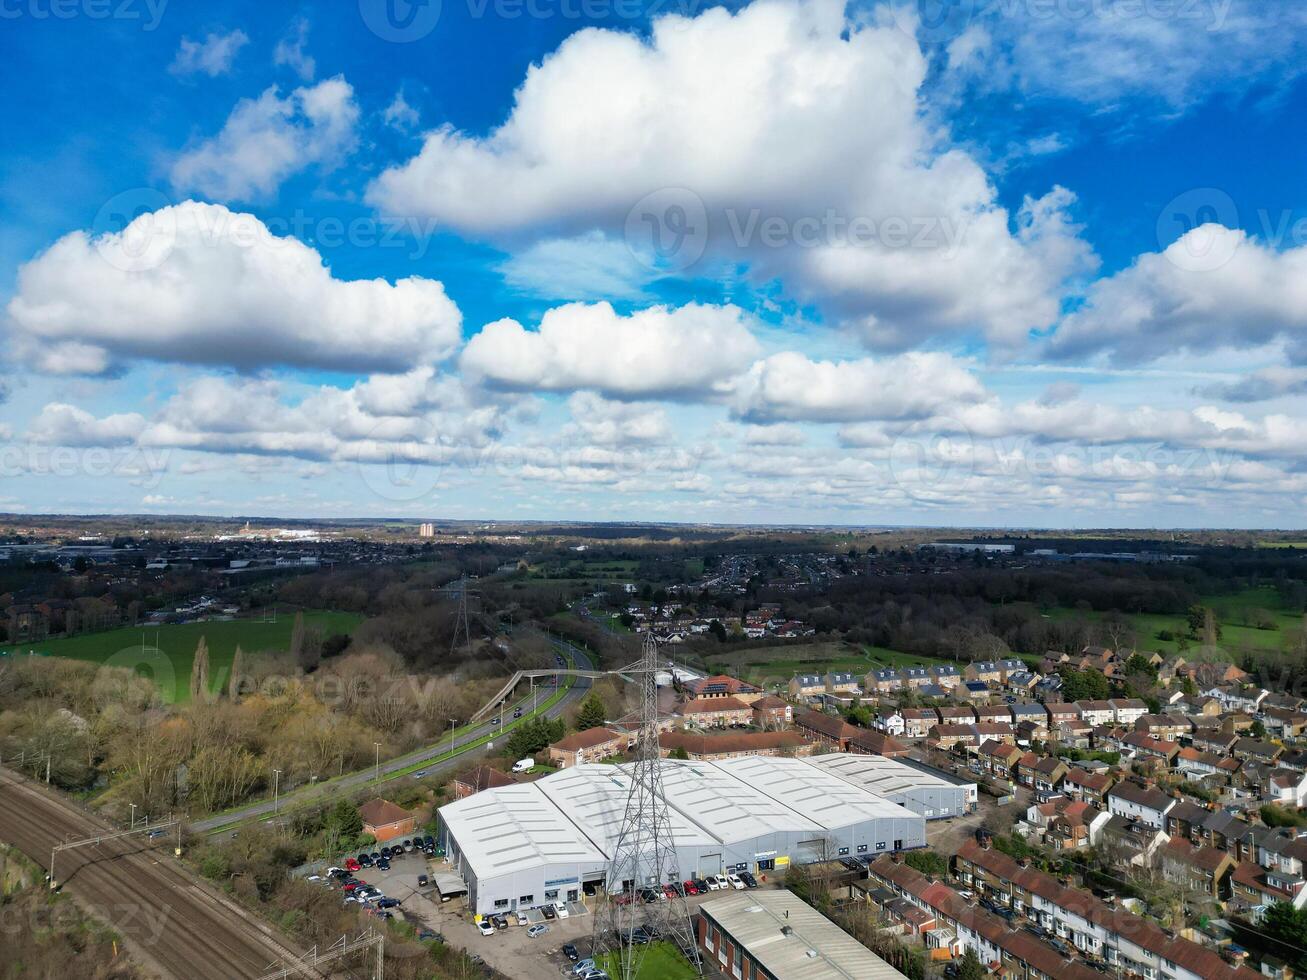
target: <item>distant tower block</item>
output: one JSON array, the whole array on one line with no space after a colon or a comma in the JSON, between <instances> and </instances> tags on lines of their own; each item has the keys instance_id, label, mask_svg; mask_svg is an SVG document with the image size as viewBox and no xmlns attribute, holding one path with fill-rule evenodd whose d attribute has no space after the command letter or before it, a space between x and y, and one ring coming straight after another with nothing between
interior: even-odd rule
<instances>
[{"instance_id":1,"label":"distant tower block","mask_svg":"<svg viewBox=\"0 0 1307 980\"><path fill-rule=\"evenodd\" d=\"M433 523L423 523L420 525L419 534L419 538L431 538L435 536L435 529Z\"/></svg>"}]
</instances>

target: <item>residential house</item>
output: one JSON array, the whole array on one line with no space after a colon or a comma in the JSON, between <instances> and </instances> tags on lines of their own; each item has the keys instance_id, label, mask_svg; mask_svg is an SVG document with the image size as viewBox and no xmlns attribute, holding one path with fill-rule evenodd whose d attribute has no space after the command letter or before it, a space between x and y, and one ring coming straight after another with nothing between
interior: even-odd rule
<instances>
[{"instance_id":1,"label":"residential house","mask_svg":"<svg viewBox=\"0 0 1307 980\"><path fill-rule=\"evenodd\" d=\"M978 722L1000 722L1013 723L1013 715L1010 707L1004 703L995 705L984 705L976 707L976 714Z\"/></svg>"},{"instance_id":2,"label":"residential house","mask_svg":"<svg viewBox=\"0 0 1307 980\"><path fill-rule=\"evenodd\" d=\"M1087 802L1101 809L1107 809L1107 795L1114 783L1113 777L1106 772L1092 773L1074 766L1065 775L1062 786L1063 792L1072 798Z\"/></svg>"},{"instance_id":3,"label":"residential house","mask_svg":"<svg viewBox=\"0 0 1307 980\"><path fill-rule=\"evenodd\" d=\"M1031 723L1033 731L1039 733L1047 732L1048 727L1048 715L1044 706L1039 703L1018 703L1010 705L1010 711L1013 723L1018 726L1025 722Z\"/></svg>"},{"instance_id":4,"label":"residential house","mask_svg":"<svg viewBox=\"0 0 1307 980\"><path fill-rule=\"evenodd\" d=\"M969 724L977 720L975 709L971 706L959 705L948 705L937 708L937 712L940 722L946 724Z\"/></svg>"},{"instance_id":5,"label":"residential house","mask_svg":"<svg viewBox=\"0 0 1307 980\"><path fill-rule=\"evenodd\" d=\"M847 739L847 750L852 754L879 755L891 758L906 756L910 753L909 747L883 732L854 726L857 732Z\"/></svg>"},{"instance_id":6,"label":"residential house","mask_svg":"<svg viewBox=\"0 0 1307 980\"><path fill-rule=\"evenodd\" d=\"M1148 713L1148 706L1143 700L1136 698L1117 698L1109 701L1115 713L1115 721L1119 724L1129 726L1134 724L1138 718Z\"/></svg>"},{"instance_id":7,"label":"residential house","mask_svg":"<svg viewBox=\"0 0 1307 980\"><path fill-rule=\"evenodd\" d=\"M1157 738L1175 741L1183 737L1188 737L1193 731L1192 723L1181 715L1153 714L1145 714L1138 717L1134 723L1135 730Z\"/></svg>"},{"instance_id":8,"label":"residential house","mask_svg":"<svg viewBox=\"0 0 1307 980\"><path fill-rule=\"evenodd\" d=\"M918 689L918 694L919 698L927 700L943 700L949 696L948 690L935 683L928 683Z\"/></svg>"},{"instance_id":9,"label":"residential house","mask_svg":"<svg viewBox=\"0 0 1307 980\"><path fill-rule=\"evenodd\" d=\"M1014 745L995 740L987 740L980 745L977 754L978 760L983 768L988 774L1000 779L1009 780L1015 775L1023 753Z\"/></svg>"},{"instance_id":10,"label":"residential house","mask_svg":"<svg viewBox=\"0 0 1307 980\"><path fill-rule=\"evenodd\" d=\"M998 661L976 661L966 666L962 673L962 677L965 682L977 682L989 685L1000 685L1004 677L1003 669Z\"/></svg>"},{"instance_id":11,"label":"residential house","mask_svg":"<svg viewBox=\"0 0 1307 980\"><path fill-rule=\"evenodd\" d=\"M772 731L787 728L792 724L794 715L794 708L789 702L772 695L766 695L753 701L751 707L753 725L767 731Z\"/></svg>"},{"instance_id":12,"label":"residential house","mask_svg":"<svg viewBox=\"0 0 1307 980\"><path fill-rule=\"evenodd\" d=\"M1026 836L1033 837L1042 844L1057 849L1083 848L1095 845L1101 836L1101 831L1110 818L1109 814L1083 802L1060 797L1047 802L1035 804L1027 808L1025 819L1018 825L1017 830Z\"/></svg>"},{"instance_id":13,"label":"residential house","mask_svg":"<svg viewBox=\"0 0 1307 980\"><path fill-rule=\"evenodd\" d=\"M725 734L697 734L686 732L664 732L659 734L660 750L663 757L680 748L692 760L716 760L748 756L801 756L810 754L814 745L797 732L781 731L737 732Z\"/></svg>"},{"instance_id":14,"label":"residential house","mask_svg":"<svg viewBox=\"0 0 1307 980\"><path fill-rule=\"evenodd\" d=\"M1043 707L1047 715L1050 729L1062 723L1080 720L1079 710L1076 705L1063 702L1045 702Z\"/></svg>"},{"instance_id":15,"label":"residential house","mask_svg":"<svg viewBox=\"0 0 1307 980\"><path fill-rule=\"evenodd\" d=\"M1193 746L1185 746L1177 753L1173 765L1178 771L1191 778L1204 779L1214 776L1220 777L1220 782L1227 783L1240 766L1240 761L1228 755L1202 751Z\"/></svg>"},{"instance_id":16,"label":"residential house","mask_svg":"<svg viewBox=\"0 0 1307 980\"><path fill-rule=\"evenodd\" d=\"M856 697L862 697L861 678L849 672L831 672L824 675L824 679L827 693L850 695Z\"/></svg>"},{"instance_id":17,"label":"residential house","mask_svg":"<svg viewBox=\"0 0 1307 980\"><path fill-rule=\"evenodd\" d=\"M870 693L885 695L897 692L904 686L899 671L893 668L882 668L865 674L864 681L865 689Z\"/></svg>"},{"instance_id":18,"label":"residential house","mask_svg":"<svg viewBox=\"0 0 1307 980\"><path fill-rule=\"evenodd\" d=\"M596 762L620 754L626 750L633 737L628 733L620 732L604 727L596 727L573 733L550 745L548 751L551 764L558 768L569 768L583 764Z\"/></svg>"},{"instance_id":19,"label":"residential house","mask_svg":"<svg viewBox=\"0 0 1307 980\"><path fill-rule=\"evenodd\" d=\"M1238 741L1238 737L1233 734L1213 729L1196 729L1190 743L1193 748L1201 752L1210 753L1218 755L1229 755L1234 745Z\"/></svg>"},{"instance_id":20,"label":"residential house","mask_svg":"<svg viewBox=\"0 0 1307 980\"><path fill-rule=\"evenodd\" d=\"M1044 798L1059 792L1063 781L1069 769L1067 765L1059 759L1049 756L1042 756L1029 752L1024 754L1018 767L1018 779L1024 785L1033 788L1040 797Z\"/></svg>"},{"instance_id":21,"label":"residential house","mask_svg":"<svg viewBox=\"0 0 1307 980\"><path fill-rule=\"evenodd\" d=\"M379 844L406 834L412 834L416 828L416 814L406 810L391 802L380 798L375 798L357 808L363 824L362 832L372 836Z\"/></svg>"},{"instance_id":22,"label":"residential house","mask_svg":"<svg viewBox=\"0 0 1307 980\"><path fill-rule=\"evenodd\" d=\"M1155 788L1147 787L1133 781L1123 781L1115 785L1108 793L1108 809L1112 814L1122 816L1128 820L1141 822L1155 829L1165 828L1166 824L1166 815L1177 802L1175 798L1166 794Z\"/></svg>"},{"instance_id":23,"label":"residential house","mask_svg":"<svg viewBox=\"0 0 1307 980\"><path fill-rule=\"evenodd\" d=\"M452 792L455 800L463 799L487 789L513 785L518 781L511 775L486 765L479 765L459 773L452 781Z\"/></svg>"},{"instance_id":24,"label":"residential house","mask_svg":"<svg viewBox=\"0 0 1307 980\"><path fill-rule=\"evenodd\" d=\"M1134 759L1157 759L1161 765L1169 768L1179 753L1181 748L1178 743L1157 738L1142 732L1135 731L1127 734L1121 740L1122 748Z\"/></svg>"},{"instance_id":25,"label":"residential house","mask_svg":"<svg viewBox=\"0 0 1307 980\"><path fill-rule=\"evenodd\" d=\"M1283 751L1283 747L1252 738L1237 738L1231 749L1231 754L1240 759L1249 760L1265 764L1274 764Z\"/></svg>"},{"instance_id":26,"label":"residential house","mask_svg":"<svg viewBox=\"0 0 1307 980\"><path fill-rule=\"evenodd\" d=\"M960 684L962 679L961 673L955 665L950 664L934 665L929 670L935 684L946 690L952 690Z\"/></svg>"},{"instance_id":27,"label":"residential house","mask_svg":"<svg viewBox=\"0 0 1307 980\"><path fill-rule=\"evenodd\" d=\"M1021 864L1009 856L970 839L957 849L955 873L967 886L990 896L997 896L1034 920L1037 924L1085 954L1105 961L1109 973L1150 977L1156 980L1259 980L1257 973L1245 966L1231 965L1212 949L1168 932L1152 921L1103 902L1087 891L1068 887L1052 875ZM886 858L873 863L871 874L878 875L889 862ZM1070 974L1045 974L1060 980L1070 980Z\"/></svg>"},{"instance_id":28,"label":"residential house","mask_svg":"<svg viewBox=\"0 0 1307 980\"><path fill-rule=\"evenodd\" d=\"M1101 851L1110 862L1121 865L1142 868L1155 867L1156 854L1170 840L1164 830L1114 813L1103 828L1100 844Z\"/></svg>"},{"instance_id":29,"label":"residential house","mask_svg":"<svg viewBox=\"0 0 1307 980\"><path fill-rule=\"evenodd\" d=\"M1115 710L1110 702L1106 700L1082 700L1076 702L1080 718L1089 724L1095 727L1108 725L1115 721Z\"/></svg>"},{"instance_id":30,"label":"residential house","mask_svg":"<svg viewBox=\"0 0 1307 980\"><path fill-rule=\"evenodd\" d=\"M903 714L897 711L889 712L883 712L877 715L873 722L874 727L880 731L892 736L903 736L906 726Z\"/></svg>"},{"instance_id":31,"label":"residential house","mask_svg":"<svg viewBox=\"0 0 1307 980\"><path fill-rule=\"evenodd\" d=\"M1035 688L1040 678L1035 674L1027 670L1012 672L1007 678L1004 685L1007 690L1019 695L1029 695Z\"/></svg>"},{"instance_id":32,"label":"residential house","mask_svg":"<svg viewBox=\"0 0 1307 980\"><path fill-rule=\"evenodd\" d=\"M762 697L764 693L760 688L736 678L725 675L717 675L710 677L692 679L684 682L683 686L689 698L695 699L734 698L747 704L751 704Z\"/></svg>"},{"instance_id":33,"label":"residential house","mask_svg":"<svg viewBox=\"0 0 1307 980\"><path fill-rule=\"evenodd\" d=\"M929 669L923 666L912 666L904 668L899 672L902 685L910 690L919 690L923 687L934 682Z\"/></svg>"},{"instance_id":34,"label":"residential house","mask_svg":"<svg viewBox=\"0 0 1307 980\"><path fill-rule=\"evenodd\" d=\"M1293 808L1300 808L1307 805L1307 773L1281 768L1274 768L1266 776L1261 787L1262 798Z\"/></svg>"},{"instance_id":35,"label":"residential house","mask_svg":"<svg viewBox=\"0 0 1307 980\"><path fill-rule=\"evenodd\" d=\"M677 712L684 727L708 728L750 724L753 718L753 711L751 705L733 696L696 698L679 705Z\"/></svg>"},{"instance_id":36,"label":"residential house","mask_svg":"<svg viewBox=\"0 0 1307 980\"><path fill-rule=\"evenodd\" d=\"M955 692L957 698L977 704L983 704L989 702L991 695L991 690L986 683L979 681L966 681L957 688Z\"/></svg>"},{"instance_id":37,"label":"residential house","mask_svg":"<svg viewBox=\"0 0 1307 980\"><path fill-rule=\"evenodd\" d=\"M1206 807L1187 799L1180 799L1167 815L1166 832L1171 837L1182 837L1198 842L1201 838L1201 829L1211 812Z\"/></svg>"},{"instance_id":38,"label":"residential house","mask_svg":"<svg viewBox=\"0 0 1307 980\"><path fill-rule=\"evenodd\" d=\"M801 710L795 713L794 727L806 737L820 745L838 751L846 751L850 737L858 733L859 729L849 724L841 718L824 713L810 710Z\"/></svg>"},{"instance_id":39,"label":"residential house","mask_svg":"<svg viewBox=\"0 0 1307 980\"><path fill-rule=\"evenodd\" d=\"M1282 739L1295 739L1301 737L1307 730L1307 715L1294 709L1264 706L1262 710L1262 721L1269 736Z\"/></svg>"},{"instance_id":40,"label":"residential house","mask_svg":"<svg viewBox=\"0 0 1307 980\"><path fill-rule=\"evenodd\" d=\"M1271 905L1282 902L1291 903L1295 909L1302 909L1307 903L1307 888L1301 875L1265 869L1250 861L1243 861L1237 865L1231 876L1232 902L1236 909L1255 910L1254 917L1259 917L1261 911Z\"/></svg>"},{"instance_id":41,"label":"residential house","mask_svg":"<svg viewBox=\"0 0 1307 980\"><path fill-rule=\"evenodd\" d=\"M1189 893L1196 893L1217 901L1222 901L1230 895L1230 877L1236 866L1234 859L1226 852L1212 848L1195 845L1185 837L1172 837L1169 842L1158 851L1158 869L1163 876Z\"/></svg>"},{"instance_id":42,"label":"residential house","mask_svg":"<svg viewBox=\"0 0 1307 980\"><path fill-rule=\"evenodd\" d=\"M901 714L904 720L904 730L902 734L909 738L918 738L925 737L929 732L930 728L939 723L939 716L936 710L928 708L911 708L902 710Z\"/></svg>"},{"instance_id":43,"label":"residential house","mask_svg":"<svg viewBox=\"0 0 1307 980\"><path fill-rule=\"evenodd\" d=\"M1259 711L1262 700L1270 693L1266 690L1255 686L1230 686L1208 688L1203 693L1207 696L1216 699L1226 712L1237 711L1252 713Z\"/></svg>"},{"instance_id":44,"label":"residential house","mask_svg":"<svg viewBox=\"0 0 1307 980\"><path fill-rule=\"evenodd\" d=\"M804 701L819 697L826 692L825 680L820 674L798 674L791 678L787 687L789 695L794 699Z\"/></svg>"}]
</instances>

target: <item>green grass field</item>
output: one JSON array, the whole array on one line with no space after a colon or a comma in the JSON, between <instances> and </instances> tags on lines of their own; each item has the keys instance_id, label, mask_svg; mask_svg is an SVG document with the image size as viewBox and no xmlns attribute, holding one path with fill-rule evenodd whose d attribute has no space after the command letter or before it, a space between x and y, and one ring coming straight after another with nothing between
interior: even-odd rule
<instances>
[{"instance_id":1,"label":"green grass field","mask_svg":"<svg viewBox=\"0 0 1307 980\"><path fill-rule=\"evenodd\" d=\"M288 651L295 614L282 612L275 621L237 620L138 628L132 627L52 639L4 651L17 656L32 651L41 654L132 668L157 681L165 700L177 703L189 701L189 684L195 649L203 636L209 649L210 689L216 691L226 683L237 644L247 656L266 651ZM363 620L359 614L327 611L305 611L305 624L320 628L325 636L350 632Z\"/></svg>"},{"instance_id":2,"label":"green grass field","mask_svg":"<svg viewBox=\"0 0 1307 980\"><path fill-rule=\"evenodd\" d=\"M636 976L640 980L691 980L698 977L698 973L678 950L668 942L656 942L645 947ZM596 963L611 976L616 977L622 975L617 951L597 958Z\"/></svg>"},{"instance_id":3,"label":"green grass field","mask_svg":"<svg viewBox=\"0 0 1307 980\"><path fill-rule=\"evenodd\" d=\"M879 647L861 647L840 642L826 642L740 650L705 657L706 666L713 670L737 669L741 678L759 686L787 682L795 673L842 671L864 674L869 671L888 666L897 668L946 662L932 658L918 657Z\"/></svg>"},{"instance_id":4,"label":"green grass field","mask_svg":"<svg viewBox=\"0 0 1307 980\"><path fill-rule=\"evenodd\" d=\"M1262 650L1277 651L1283 648L1287 631L1301 628L1303 619L1301 615L1285 610L1275 588L1265 587L1227 595L1202 596L1200 601L1214 610L1222 633L1220 645L1233 652L1244 650ZM1128 614L1124 617L1130 621L1136 633L1135 646L1140 649L1174 653L1180 648L1179 637L1189 635L1187 619L1184 615ZM1056 606L1046 612L1050 618L1059 619L1081 618L1092 621L1103 618L1101 613ZM1243 623L1252 621L1257 610L1269 612L1275 629L1263 629ZM1168 630L1174 638L1160 639L1157 633Z\"/></svg>"}]
</instances>

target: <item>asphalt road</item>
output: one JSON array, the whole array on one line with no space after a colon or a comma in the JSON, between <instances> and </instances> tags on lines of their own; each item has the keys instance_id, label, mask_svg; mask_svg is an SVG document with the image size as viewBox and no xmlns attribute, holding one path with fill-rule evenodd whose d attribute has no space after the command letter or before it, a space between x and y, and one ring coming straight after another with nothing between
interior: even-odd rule
<instances>
[{"instance_id":1,"label":"asphalt road","mask_svg":"<svg viewBox=\"0 0 1307 980\"><path fill-rule=\"evenodd\" d=\"M500 730L488 720L472 730L461 734L452 744L446 739L404 755L382 762L380 767L381 781L422 762L444 755L452 749L463 749L456 755L432 766L425 772L435 774L459 768L466 763L467 753L483 747L473 744ZM281 810L291 809L312 799L328 799L340 792L346 792L372 784L376 776L375 767L369 767L332 780L328 787L305 786L300 789L281 795L276 807ZM274 800L264 800L238 809L190 823L191 830L201 834L236 826L254 819L274 816ZM573 685L556 704L541 713L547 717L557 717L586 694L591 683L588 678L576 677ZM553 644L571 654L574 669L587 670L595 669L586 651L564 641L555 640ZM529 705L528 698L517 703L524 706ZM538 696L542 699L549 695L542 690ZM529 710L523 717L531 717Z\"/></svg>"},{"instance_id":2,"label":"asphalt road","mask_svg":"<svg viewBox=\"0 0 1307 980\"><path fill-rule=\"evenodd\" d=\"M144 961L142 965L183 980L229 980L233 978L257 978L295 953L272 929L190 874L171 854L174 838L148 841L143 836L61 851L55 861L61 888L95 916L109 923ZM0 839L12 844L47 871L54 844L118 831L74 804L6 769L0 769Z\"/></svg>"}]
</instances>

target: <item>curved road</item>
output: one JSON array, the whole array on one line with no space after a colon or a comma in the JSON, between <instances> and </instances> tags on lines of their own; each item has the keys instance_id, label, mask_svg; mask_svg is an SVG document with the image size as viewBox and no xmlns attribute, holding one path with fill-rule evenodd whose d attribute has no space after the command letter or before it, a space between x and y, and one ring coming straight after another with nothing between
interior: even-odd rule
<instances>
[{"instance_id":1,"label":"curved road","mask_svg":"<svg viewBox=\"0 0 1307 980\"><path fill-rule=\"evenodd\" d=\"M60 887L91 913L123 935L144 966L165 976L197 980L224 980L259 977L298 954L269 926L242 909L184 868L169 852L175 839L170 835L153 843L142 835L59 852L56 863ZM8 841L47 871L53 845L119 831L67 800L7 770L0 770L0 840Z\"/></svg>"},{"instance_id":2,"label":"curved road","mask_svg":"<svg viewBox=\"0 0 1307 980\"><path fill-rule=\"evenodd\" d=\"M437 774L463 765L469 753L483 747L478 743L502 729L488 721L459 735L452 743L446 738L425 747L381 763L381 782L394 778L396 774L428 760L438 758L455 749L457 754L426 769L423 774ZM376 771L374 766L335 778L325 785L309 785L282 795L277 805L278 811L286 811L333 796L339 791L347 792L373 783ZM263 800L244 807L190 823L191 830L207 833L228 830L254 819L273 815L275 803L271 800ZM583 697L590 685L589 678L577 677L571 687L556 704L538 713L551 718L559 716L571 705ZM572 667L583 670L595 669L586 651L564 640L552 639L554 646L572 659ZM524 710L523 720L533 717L535 713ZM530 699L526 698L516 703L525 708Z\"/></svg>"}]
</instances>

